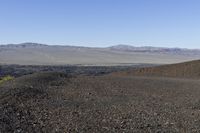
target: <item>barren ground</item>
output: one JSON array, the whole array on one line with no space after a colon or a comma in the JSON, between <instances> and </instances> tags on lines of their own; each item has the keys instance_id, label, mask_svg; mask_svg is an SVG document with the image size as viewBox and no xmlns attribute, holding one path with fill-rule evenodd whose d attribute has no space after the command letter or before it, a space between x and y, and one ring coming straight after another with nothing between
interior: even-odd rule
<instances>
[{"instance_id":1,"label":"barren ground","mask_svg":"<svg viewBox=\"0 0 200 133\"><path fill-rule=\"evenodd\" d=\"M200 83L198 79L186 79L153 77L131 76L114 76L110 75L98 76L70 76L58 73L39 73L21 77L0 86L0 132L69 132L114 132L112 133L121 132L153 132L167 132L171 133L176 132L200 132Z\"/></svg>"}]
</instances>

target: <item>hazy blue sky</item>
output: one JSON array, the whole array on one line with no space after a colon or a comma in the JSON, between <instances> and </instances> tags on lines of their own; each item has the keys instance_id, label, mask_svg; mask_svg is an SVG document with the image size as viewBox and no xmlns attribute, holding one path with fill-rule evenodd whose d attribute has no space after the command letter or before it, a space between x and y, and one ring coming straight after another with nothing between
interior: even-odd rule
<instances>
[{"instance_id":1,"label":"hazy blue sky","mask_svg":"<svg viewBox=\"0 0 200 133\"><path fill-rule=\"evenodd\" d=\"M200 48L200 0L0 0L0 44L10 43L33 42L45 43L49 44L70 45L99 46L106 46L120 44L130 44L136 46L140 46L149 45L153 46L176 47L196 48Z\"/></svg>"}]
</instances>

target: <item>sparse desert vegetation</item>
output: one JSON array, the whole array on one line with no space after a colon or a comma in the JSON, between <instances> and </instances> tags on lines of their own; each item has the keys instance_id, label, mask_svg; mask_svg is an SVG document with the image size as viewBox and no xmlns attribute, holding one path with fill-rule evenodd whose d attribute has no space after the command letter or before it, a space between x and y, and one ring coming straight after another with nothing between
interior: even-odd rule
<instances>
[{"instance_id":1,"label":"sparse desert vegetation","mask_svg":"<svg viewBox=\"0 0 200 133\"><path fill-rule=\"evenodd\" d=\"M14 79L14 77L7 75L9 76L0 77L0 84L1 84L7 81Z\"/></svg>"}]
</instances>

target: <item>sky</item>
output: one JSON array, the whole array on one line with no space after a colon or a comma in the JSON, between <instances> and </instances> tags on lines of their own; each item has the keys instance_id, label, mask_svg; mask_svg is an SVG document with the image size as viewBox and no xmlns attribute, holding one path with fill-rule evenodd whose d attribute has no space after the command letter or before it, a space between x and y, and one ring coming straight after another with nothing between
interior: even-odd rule
<instances>
[{"instance_id":1,"label":"sky","mask_svg":"<svg viewBox=\"0 0 200 133\"><path fill-rule=\"evenodd\" d=\"M104 47L113 45L124 44L136 46L148 46L194 48L200 48L200 0L0 0L0 44L31 42L58 45L74 45L96 47Z\"/></svg>"}]
</instances>

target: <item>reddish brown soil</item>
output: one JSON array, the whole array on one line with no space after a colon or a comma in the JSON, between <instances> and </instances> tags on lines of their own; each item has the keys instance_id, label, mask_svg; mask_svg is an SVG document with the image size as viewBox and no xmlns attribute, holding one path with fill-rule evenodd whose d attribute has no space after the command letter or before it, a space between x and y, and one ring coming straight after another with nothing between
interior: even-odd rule
<instances>
[{"instance_id":1,"label":"reddish brown soil","mask_svg":"<svg viewBox=\"0 0 200 133\"><path fill-rule=\"evenodd\" d=\"M142 68L136 69L131 69L127 71L118 72L111 74L114 75L126 75L143 76L153 76L168 77L191 78L200 78L200 60L196 60L198 61L194 61L182 63L169 65L165 65L156 67Z\"/></svg>"}]
</instances>

